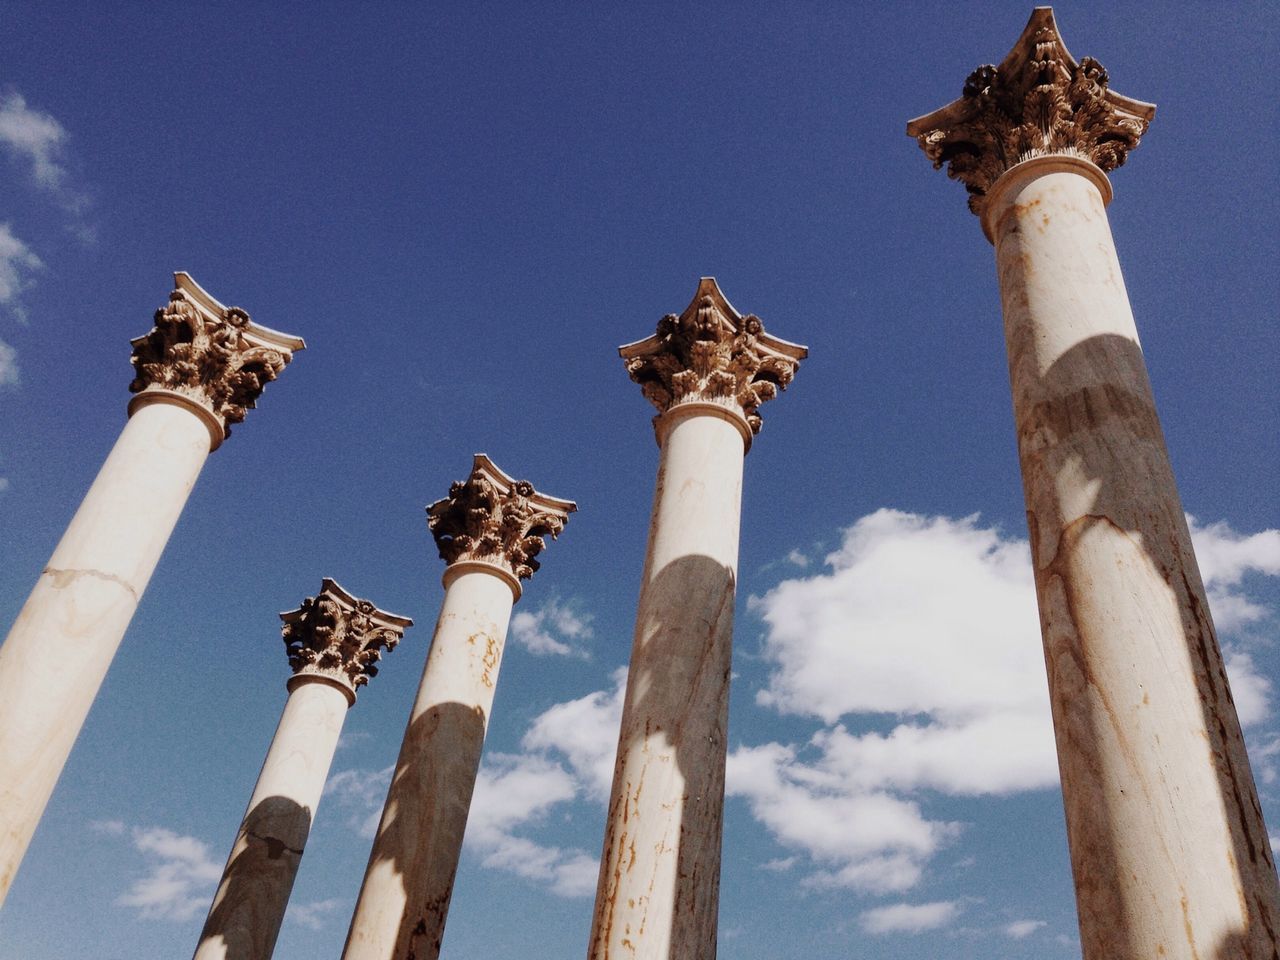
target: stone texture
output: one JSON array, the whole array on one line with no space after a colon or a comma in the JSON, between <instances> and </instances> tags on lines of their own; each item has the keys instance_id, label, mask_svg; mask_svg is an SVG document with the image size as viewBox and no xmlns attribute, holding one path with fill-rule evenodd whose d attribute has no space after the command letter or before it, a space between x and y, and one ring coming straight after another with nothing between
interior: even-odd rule
<instances>
[{"instance_id":1,"label":"stone texture","mask_svg":"<svg viewBox=\"0 0 1280 960\"><path fill-rule=\"evenodd\" d=\"M753 360L734 362L735 349L722 352L699 346L741 343L738 331L747 326L707 277L678 326L664 320L669 346L682 327L703 332L664 354L621 347L629 371L664 412L656 419L660 461L605 836L589 951L591 960L668 960L687 957L713 960L716 949L728 697L744 452L753 432L748 409L773 393L751 389L760 369ZM665 384L707 382L705 356L726 357L736 388L687 392L677 400ZM767 338L783 358L769 361L778 386L789 382L806 348ZM687 377L669 358L681 351L696 377ZM754 343L766 340L755 319ZM706 309L719 313L715 318L696 319Z\"/></svg>"},{"instance_id":2,"label":"stone texture","mask_svg":"<svg viewBox=\"0 0 1280 960\"><path fill-rule=\"evenodd\" d=\"M438 957L513 604L520 597L520 581L538 568L532 557L543 549L545 535L558 536L575 504L538 493L529 483L508 477L482 454L477 454L469 480L453 484L449 497L428 508L429 522L442 557L449 562L444 575L445 595L418 694L412 709L342 957L346 960L431 960Z\"/></svg>"},{"instance_id":3,"label":"stone texture","mask_svg":"<svg viewBox=\"0 0 1280 960\"><path fill-rule=\"evenodd\" d=\"M138 395L130 405L131 416L0 648L0 903L6 894L58 778L139 601L211 448L221 439L221 428L208 410L173 390L156 388ZM179 290L211 300L184 274L177 275Z\"/></svg>"},{"instance_id":4,"label":"stone texture","mask_svg":"<svg viewBox=\"0 0 1280 960\"><path fill-rule=\"evenodd\" d=\"M1054 153L1083 157L1107 172L1121 166L1147 129L1156 106L1119 95L1110 89L1107 71L1097 61L1087 57L1076 63L1059 34L1051 7L1036 8L1017 43L998 66L981 65L966 80L961 98L935 112L909 122L908 129L937 169L948 164L948 175L962 182L970 194L970 210L981 215L988 189L1004 172L1023 160Z\"/></svg>"},{"instance_id":5,"label":"stone texture","mask_svg":"<svg viewBox=\"0 0 1280 960\"><path fill-rule=\"evenodd\" d=\"M368 601L354 598L332 579L324 578L319 595L304 601L300 609L280 615L293 675L289 682L289 696L215 895L195 953L195 960L270 960L349 705L355 703L355 688L376 672L369 663L370 652L376 660L379 648L393 648L413 621L380 610ZM321 651L318 657L307 656L307 651Z\"/></svg>"},{"instance_id":6,"label":"stone texture","mask_svg":"<svg viewBox=\"0 0 1280 960\"><path fill-rule=\"evenodd\" d=\"M166 306L156 310L153 330L132 341L135 376L128 389L139 396L133 404L150 402L157 394L179 396L207 413L215 448L230 431L230 424L243 422L247 409L254 407L266 383L274 380L291 360L293 351L304 349L303 340L254 324L244 309L223 306L197 285L188 274L175 273L175 287Z\"/></svg>"},{"instance_id":7,"label":"stone texture","mask_svg":"<svg viewBox=\"0 0 1280 960\"><path fill-rule=\"evenodd\" d=\"M1105 210L1111 187L1095 158L1114 164L1117 158L1079 126L1061 128L1049 151L1018 161L974 193L986 233L995 245L1027 513L1085 960L1275 960L1280 926L1280 888L1229 687L1170 464ZM1019 45L1005 63L1040 77L1048 68L1037 63L1050 30L1055 50L1065 56L1048 10L1037 10ZM1008 159L998 137L965 162L1003 167ZM1039 89L1021 74L1002 78L1007 89Z\"/></svg>"}]
</instances>

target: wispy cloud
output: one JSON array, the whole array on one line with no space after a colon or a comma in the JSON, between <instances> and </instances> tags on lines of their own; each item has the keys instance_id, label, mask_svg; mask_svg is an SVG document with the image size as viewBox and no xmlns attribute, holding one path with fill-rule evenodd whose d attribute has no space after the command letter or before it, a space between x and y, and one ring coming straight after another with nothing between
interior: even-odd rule
<instances>
[{"instance_id":1,"label":"wispy cloud","mask_svg":"<svg viewBox=\"0 0 1280 960\"><path fill-rule=\"evenodd\" d=\"M589 615L579 612L572 604L550 599L535 611L519 611L512 617L510 633L512 641L537 655L590 656L581 644L592 637Z\"/></svg>"},{"instance_id":2,"label":"wispy cloud","mask_svg":"<svg viewBox=\"0 0 1280 960\"><path fill-rule=\"evenodd\" d=\"M137 909L140 918L180 922L189 920L208 908L222 871L222 863L212 857L208 844L194 837L180 834L162 827L133 828L131 832L133 846L150 860L149 872L132 882L128 890L115 901L117 905ZM115 822L105 821L112 827L105 832L113 832Z\"/></svg>"},{"instance_id":3,"label":"wispy cloud","mask_svg":"<svg viewBox=\"0 0 1280 960\"><path fill-rule=\"evenodd\" d=\"M962 908L954 900L919 904L900 903L871 909L862 913L859 918L861 926L869 933L876 935L899 933L913 934L946 926L960 914Z\"/></svg>"},{"instance_id":4,"label":"wispy cloud","mask_svg":"<svg viewBox=\"0 0 1280 960\"><path fill-rule=\"evenodd\" d=\"M1007 924L1002 928L1002 932L1011 939L1019 940L1024 939L1047 925L1044 920L1024 919Z\"/></svg>"},{"instance_id":5,"label":"wispy cloud","mask_svg":"<svg viewBox=\"0 0 1280 960\"><path fill-rule=\"evenodd\" d=\"M0 223L0 306L14 319L25 322L27 315L21 299L21 294L32 285L34 275L44 269L44 264L25 242L15 235L9 223ZM13 348L0 343L0 384L17 381ZM13 379L6 381L6 370Z\"/></svg>"},{"instance_id":6,"label":"wispy cloud","mask_svg":"<svg viewBox=\"0 0 1280 960\"><path fill-rule=\"evenodd\" d=\"M306 903L290 902L286 910L285 920L313 930L321 930L325 928L333 914L348 904L344 900L333 898Z\"/></svg>"},{"instance_id":7,"label":"wispy cloud","mask_svg":"<svg viewBox=\"0 0 1280 960\"><path fill-rule=\"evenodd\" d=\"M33 181L39 189L50 195L63 209L77 218L71 229L83 240L91 239L91 234L79 219L89 205L89 198L83 191L73 188L66 164L65 149L70 136L61 123L50 114L31 108L22 94L11 91L0 95L0 145L18 164L28 168Z\"/></svg>"},{"instance_id":8,"label":"wispy cloud","mask_svg":"<svg viewBox=\"0 0 1280 960\"><path fill-rule=\"evenodd\" d=\"M372 838L376 834L383 806L395 768L392 764L384 769L374 771L356 768L339 771L330 776L324 788L323 795L332 797L347 814L349 824L361 837Z\"/></svg>"}]
</instances>

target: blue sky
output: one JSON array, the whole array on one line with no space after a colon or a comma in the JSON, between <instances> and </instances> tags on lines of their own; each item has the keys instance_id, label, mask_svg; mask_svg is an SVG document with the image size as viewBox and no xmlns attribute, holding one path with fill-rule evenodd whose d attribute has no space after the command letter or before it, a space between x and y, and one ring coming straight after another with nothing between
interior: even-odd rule
<instances>
[{"instance_id":1,"label":"blue sky","mask_svg":"<svg viewBox=\"0 0 1280 960\"><path fill-rule=\"evenodd\" d=\"M0 5L0 621L10 623L124 422L130 338L146 331L178 268L261 322L309 343L205 469L106 681L0 918L0 960L176 957L191 949L284 700L288 670L276 615L316 592L323 575L417 622L351 711L275 956L295 960L339 952L440 599L440 570L421 510L465 474L475 450L580 508L518 604L445 943L445 957L583 956L617 716L618 671L626 665L657 457L646 404L615 354L689 301L700 275L715 275L735 306L812 351L789 392L770 405L746 466L719 953L730 960L1071 957L1079 952L1035 616L992 253L957 184L931 169L903 126L955 97L972 68L1002 58L1025 24L1029 3L984 4L592 5ZM1264 98L1278 28L1263 4L1068 4L1056 11L1071 52L1100 59L1120 93L1160 104L1151 132L1113 179L1112 223L1185 506L1191 514L1272 834L1280 834L1280 518L1277 514L1278 116Z\"/></svg>"}]
</instances>

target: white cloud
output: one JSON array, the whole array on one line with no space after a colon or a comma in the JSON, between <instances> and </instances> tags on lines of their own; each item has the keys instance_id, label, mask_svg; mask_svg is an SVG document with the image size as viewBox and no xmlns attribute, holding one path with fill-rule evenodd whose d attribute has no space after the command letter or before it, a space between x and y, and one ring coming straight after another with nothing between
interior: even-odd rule
<instances>
[{"instance_id":1,"label":"white cloud","mask_svg":"<svg viewBox=\"0 0 1280 960\"><path fill-rule=\"evenodd\" d=\"M956 520L882 509L853 523L821 571L796 574L749 604L766 624L762 654L772 669L757 702L782 713L816 718L823 726L804 744L771 743L737 748L730 757L728 791L746 800L753 814L783 846L808 856L812 873L802 882L879 891L908 889L918 881L930 858L958 834L959 826L928 817L930 795L1001 795L1054 786L1058 776L1028 544L968 517ZM1214 609L1226 602L1236 623L1244 610L1255 620L1272 613L1246 592L1249 573L1280 574L1280 530L1245 536L1222 522L1201 528L1193 524ZM1228 646L1226 659L1242 721L1255 725L1270 716L1270 685L1246 649ZM853 717L893 718L893 727L859 732ZM1264 762L1262 779L1275 778Z\"/></svg>"},{"instance_id":2,"label":"white cloud","mask_svg":"<svg viewBox=\"0 0 1280 960\"><path fill-rule=\"evenodd\" d=\"M1269 838L1271 848L1274 854L1280 854L1280 835L1270 835Z\"/></svg>"},{"instance_id":3,"label":"white cloud","mask_svg":"<svg viewBox=\"0 0 1280 960\"><path fill-rule=\"evenodd\" d=\"M808 567L810 562L808 557L798 549L793 549L786 555L786 561L791 564L800 568L804 568Z\"/></svg>"},{"instance_id":4,"label":"white cloud","mask_svg":"<svg viewBox=\"0 0 1280 960\"><path fill-rule=\"evenodd\" d=\"M595 892L598 862L583 851L539 844L512 831L543 821L551 807L575 799L579 789L572 775L561 765L543 756L494 754L489 756L478 776L466 832L466 843L481 856L483 866L507 871L526 878L545 882L554 893L567 897L586 896Z\"/></svg>"},{"instance_id":5,"label":"white cloud","mask_svg":"<svg viewBox=\"0 0 1280 960\"><path fill-rule=\"evenodd\" d=\"M44 268L43 261L15 234L8 223L0 223L0 305L4 307L19 320L25 320L25 311L21 305L20 294L33 283L30 275ZM16 354L12 347L0 341L0 383L17 381Z\"/></svg>"},{"instance_id":6,"label":"white cloud","mask_svg":"<svg viewBox=\"0 0 1280 960\"><path fill-rule=\"evenodd\" d=\"M96 820L89 823L90 829L111 836L123 836L126 830L126 824L120 820Z\"/></svg>"},{"instance_id":7,"label":"white cloud","mask_svg":"<svg viewBox=\"0 0 1280 960\"><path fill-rule=\"evenodd\" d=\"M578 699L554 705L535 718L522 739L522 747L528 751L557 751L565 756L574 772L592 797L602 802L606 801L610 791L624 696L627 671L623 668L614 672L612 691L596 691Z\"/></svg>"},{"instance_id":8,"label":"white cloud","mask_svg":"<svg viewBox=\"0 0 1280 960\"><path fill-rule=\"evenodd\" d=\"M306 903L290 902L286 908L285 920L293 922L313 930L321 930L326 927L328 918L336 911L346 905L346 901L334 898Z\"/></svg>"},{"instance_id":9,"label":"white cloud","mask_svg":"<svg viewBox=\"0 0 1280 960\"><path fill-rule=\"evenodd\" d=\"M323 796L332 796L339 806L347 812L349 825L362 837L371 838L375 836L395 766L391 765L381 770L348 769L332 774L324 787Z\"/></svg>"},{"instance_id":10,"label":"white cloud","mask_svg":"<svg viewBox=\"0 0 1280 960\"><path fill-rule=\"evenodd\" d=\"M133 882L127 891L115 900L117 905L136 909L142 918L183 922L191 919L207 909L222 873L223 865L212 857L208 844L194 837L178 834L161 826L132 829L132 840L134 847L152 861L149 873Z\"/></svg>"},{"instance_id":11,"label":"white cloud","mask_svg":"<svg viewBox=\"0 0 1280 960\"><path fill-rule=\"evenodd\" d=\"M579 644L592 636L589 616L576 611L572 605L555 600L548 600L536 611L519 611L512 617L510 628L510 634L513 641L536 655L567 655L588 656Z\"/></svg>"},{"instance_id":12,"label":"white cloud","mask_svg":"<svg viewBox=\"0 0 1280 960\"><path fill-rule=\"evenodd\" d=\"M24 96L15 92L0 96L0 143L17 156L30 162L35 181L49 190L58 190L65 180L66 172L59 162L59 155L67 137L66 131L53 116L28 108Z\"/></svg>"},{"instance_id":13,"label":"white cloud","mask_svg":"<svg viewBox=\"0 0 1280 960\"><path fill-rule=\"evenodd\" d=\"M961 908L955 900L920 904L901 903L867 910L860 915L860 924L868 933L879 935L894 933L917 933L945 926L958 916Z\"/></svg>"},{"instance_id":14,"label":"white cloud","mask_svg":"<svg viewBox=\"0 0 1280 960\"><path fill-rule=\"evenodd\" d=\"M1047 925L1045 921L1039 920L1025 919L1010 923L1002 928L1003 932L1012 939L1021 940Z\"/></svg>"},{"instance_id":15,"label":"white cloud","mask_svg":"<svg viewBox=\"0 0 1280 960\"><path fill-rule=\"evenodd\" d=\"M1280 576L1280 530L1271 529L1250 535L1242 534L1223 521L1202 525L1192 516L1187 516L1199 566L1206 588L1216 627L1222 632L1231 632L1244 625L1263 619L1271 612L1245 595L1240 589L1246 574L1257 573L1269 576Z\"/></svg>"}]
</instances>

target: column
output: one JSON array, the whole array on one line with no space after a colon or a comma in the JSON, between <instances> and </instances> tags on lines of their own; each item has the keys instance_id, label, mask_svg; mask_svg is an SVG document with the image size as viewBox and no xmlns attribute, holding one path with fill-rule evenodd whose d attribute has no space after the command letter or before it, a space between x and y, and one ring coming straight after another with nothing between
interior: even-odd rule
<instances>
[{"instance_id":1,"label":"column","mask_svg":"<svg viewBox=\"0 0 1280 960\"><path fill-rule=\"evenodd\" d=\"M807 348L768 336L757 317L739 315L711 278L703 278L685 313L662 318L653 337L619 348L629 374L660 413L653 420L660 451L659 466L589 947L590 960L711 960L715 958L729 679L744 455L762 422L757 408L790 382Z\"/></svg>"},{"instance_id":2,"label":"column","mask_svg":"<svg viewBox=\"0 0 1280 960\"><path fill-rule=\"evenodd\" d=\"M529 482L513 480L482 454L476 454L469 479L452 484L448 497L428 507L428 522L446 567L443 579L445 594L416 701L411 713L343 953L344 960L434 960L438 957L513 603L521 597L521 582L540 568L535 556L545 548L545 537L557 538L576 504L538 493Z\"/></svg>"},{"instance_id":3,"label":"column","mask_svg":"<svg viewBox=\"0 0 1280 960\"><path fill-rule=\"evenodd\" d=\"M254 404L266 383L276 378L304 341L254 324L242 309L223 307L184 273L178 273L168 304L156 312L154 329L132 342L135 373L128 422L0 648L0 903L4 898L123 635L204 462Z\"/></svg>"},{"instance_id":4,"label":"column","mask_svg":"<svg viewBox=\"0 0 1280 960\"><path fill-rule=\"evenodd\" d=\"M357 690L375 675L382 650L394 649L413 620L380 610L369 601L353 597L331 578L324 578L319 595L305 599L299 609L280 614L289 663L294 672L287 685L290 694L231 851L195 953L195 960L270 960L348 708L355 703Z\"/></svg>"},{"instance_id":5,"label":"column","mask_svg":"<svg viewBox=\"0 0 1280 960\"><path fill-rule=\"evenodd\" d=\"M1144 134L1156 108L1112 92L1103 66L1088 57L1077 63L1067 52L1049 8L1037 8L1017 44L999 66L982 66L968 78L961 99L907 126L934 164L962 182L996 252L1021 467L1085 960L1274 958L1280 922L1280 890L1248 760L1167 452L1105 210L1112 194L1106 172L1120 166Z\"/></svg>"}]
</instances>

